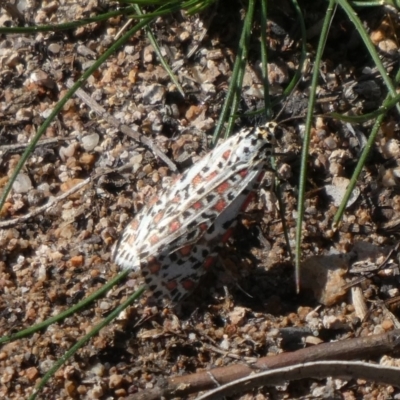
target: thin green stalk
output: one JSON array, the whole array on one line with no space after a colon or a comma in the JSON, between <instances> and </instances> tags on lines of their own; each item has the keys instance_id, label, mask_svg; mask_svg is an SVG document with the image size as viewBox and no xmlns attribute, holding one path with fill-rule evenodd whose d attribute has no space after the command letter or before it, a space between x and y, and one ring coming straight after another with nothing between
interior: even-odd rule
<instances>
[{"instance_id":1,"label":"thin green stalk","mask_svg":"<svg viewBox=\"0 0 400 400\"><path fill-rule=\"evenodd\" d=\"M333 112L323 116L325 117L332 118L351 123L362 123L378 117L383 114L386 114L388 110L389 110L395 106L400 102L400 94L394 97L388 96L383 103L382 107L372 112L363 115L357 116L349 116Z\"/></svg>"},{"instance_id":2,"label":"thin green stalk","mask_svg":"<svg viewBox=\"0 0 400 400\"><path fill-rule=\"evenodd\" d=\"M51 25L43 25L27 27L0 27L0 33L9 34L32 34L40 32L55 32L74 29L92 23L101 22L120 15L125 15L130 18L139 20L145 18L156 18L180 10L185 5L180 0L176 0L168 3L168 6L160 7L158 11L146 14L139 14L135 12L135 8L133 6L109 12L92 17L70 22ZM143 5L150 5L165 4L164 0L155 1L150 4L146 1L135 1L135 3L143 3Z\"/></svg>"},{"instance_id":3,"label":"thin green stalk","mask_svg":"<svg viewBox=\"0 0 400 400\"><path fill-rule=\"evenodd\" d=\"M307 44L307 35L306 28L302 11L297 1L298 0L292 0L292 3L295 10L297 16L297 20L300 24L301 38L301 51L298 68L296 70L294 75L289 84L285 89L280 99L290 96L290 95L297 85L302 75L304 65L307 55L306 42Z\"/></svg>"},{"instance_id":4,"label":"thin green stalk","mask_svg":"<svg viewBox=\"0 0 400 400\"><path fill-rule=\"evenodd\" d=\"M373 146L380 126L385 116L385 113L379 116L374 124L367 142L365 146L359 159L346 191L344 196L338 209L334 216L332 226L335 231L338 227L344 212L348 201L357 183L357 181L362 170Z\"/></svg>"},{"instance_id":5,"label":"thin green stalk","mask_svg":"<svg viewBox=\"0 0 400 400\"><path fill-rule=\"evenodd\" d=\"M391 96L391 97L395 97L397 94L396 88L392 81L388 75L386 70L383 65L381 60L370 38L357 14L354 10L350 5L347 0L337 0L336 2L341 6L355 26L377 68L380 73L382 78L386 85ZM397 109L400 113L400 105L397 105Z\"/></svg>"},{"instance_id":6,"label":"thin green stalk","mask_svg":"<svg viewBox=\"0 0 400 400\"><path fill-rule=\"evenodd\" d=\"M215 0L195 0L192 5L191 2L184 3L184 8L189 15L192 15L196 13L199 13L208 8L214 3L217 1Z\"/></svg>"},{"instance_id":7,"label":"thin green stalk","mask_svg":"<svg viewBox=\"0 0 400 400\"><path fill-rule=\"evenodd\" d=\"M267 6L267 0L261 0L261 13L260 17L261 21L261 62L262 70L261 68L263 86L264 92L264 111L266 119L270 120L272 116L270 93L269 92L268 66L267 40L266 36L267 26L266 22L268 17Z\"/></svg>"},{"instance_id":8,"label":"thin green stalk","mask_svg":"<svg viewBox=\"0 0 400 400\"><path fill-rule=\"evenodd\" d=\"M292 0L293 5L295 9L297 15L297 19L300 23L301 35L301 53L298 66L296 70L294 75L288 85L284 90L282 94L270 102L270 107L271 109L280 104L282 104L282 100L286 99L290 95L297 85L302 75L304 63L306 59L307 54L306 49L306 30L303 16L300 8L296 0ZM244 115L248 117L253 116L264 114L266 113L266 109L263 109L252 112L246 112ZM267 69L263 66L263 70L267 71ZM264 97L266 92L264 88Z\"/></svg>"},{"instance_id":9,"label":"thin green stalk","mask_svg":"<svg viewBox=\"0 0 400 400\"><path fill-rule=\"evenodd\" d=\"M307 170L307 166L312 124L314 107L316 99L316 91L318 83L320 63L325 46L329 30L329 28L333 18L335 9L335 0L330 0L325 16L316 54L313 70L307 114L306 118L305 133L302 149L301 164L299 187L297 224L296 229L296 242L295 257L296 263L295 267L296 271L296 288L299 293L300 287L300 263L301 255L302 233L302 225L304 217L305 193Z\"/></svg>"},{"instance_id":10,"label":"thin green stalk","mask_svg":"<svg viewBox=\"0 0 400 400\"><path fill-rule=\"evenodd\" d=\"M103 296L106 292L110 290L112 286L119 282L127 276L130 272L130 270L125 270L118 275L107 283L100 289L95 292L77 304L73 306L53 317L49 318L41 323L37 324L13 334L8 336L4 336L0 338L0 344L11 342L16 340L30 335L36 332L46 328L54 323L59 322L69 316L82 309L101 296Z\"/></svg>"},{"instance_id":11,"label":"thin green stalk","mask_svg":"<svg viewBox=\"0 0 400 400\"><path fill-rule=\"evenodd\" d=\"M346 207L348 201L356 184L360 174L363 168L372 148L374 144L381 124L386 115L384 112L383 114L379 115L371 131L371 133L365 146L360 157L345 193L340 205L334 217L333 222L333 228L336 229L342 217ZM396 75L395 80L397 83L400 82L400 68ZM391 100L390 94L385 101Z\"/></svg>"},{"instance_id":12,"label":"thin green stalk","mask_svg":"<svg viewBox=\"0 0 400 400\"><path fill-rule=\"evenodd\" d=\"M182 87L179 82L169 65L164 58L161 52L161 50L156 39L155 38L152 31L149 27L150 26L146 26L145 29L147 36L155 51L159 60L166 71L182 96L184 99L185 95L185 94ZM141 15L145 15L144 14L138 5L134 5L135 9L137 13L137 14Z\"/></svg>"},{"instance_id":13,"label":"thin green stalk","mask_svg":"<svg viewBox=\"0 0 400 400\"><path fill-rule=\"evenodd\" d=\"M143 6L160 6L165 5L166 1L164 0L116 0L121 4L135 4ZM182 1L180 0L171 0L167 3L171 4L178 3L176 2L182 3Z\"/></svg>"},{"instance_id":14,"label":"thin green stalk","mask_svg":"<svg viewBox=\"0 0 400 400\"><path fill-rule=\"evenodd\" d=\"M121 313L125 309L141 296L145 290L145 287L141 287L134 293L122 304L113 310L102 322L97 325L86 335L81 339L66 352L53 366L43 377L39 383L34 390L33 394L29 398L29 400L34 400L49 380L62 365L74 354L81 348L93 337L98 333Z\"/></svg>"},{"instance_id":15,"label":"thin green stalk","mask_svg":"<svg viewBox=\"0 0 400 400\"><path fill-rule=\"evenodd\" d=\"M238 86L242 87L238 83L239 73L243 63L243 52L245 44L246 34L246 21L245 19L243 26L236 57L227 93L217 124L216 128L213 135L212 142L212 146L215 146L219 138L224 127L224 123L227 121L229 113L233 103L235 94Z\"/></svg>"},{"instance_id":16,"label":"thin green stalk","mask_svg":"<svg viewBox=\"0 0 400 400\"><path fill-rule=\"evenodd\" d=\"M178 2L173 2L175 3L169 3L164 7L160 7L157 11L153 12L148 12L150 13L139 15L141 14L131 14L127 16L132 19L137 19L139 20L144 18L155 19L162 16L173 13L173 12L177 11L182 10L182 3Z\"/></svg>"},{"instance_id":17,"label":"thin green stalk","mask_svg":"<svg viewBox=\"0 0 400 400\"><path fill-rule=\"evenodd\" d=\"M128 8L111 11L103 14L97 15L92 17L70 22L58 24L50 25L44 25L25 27L0 27L0 34L32 34L40 32L55 32L67 30L75 29L88 24L92 23L105 21L111 18L128 13L134 12L134 7L128 7Z\"/></svg>"},{"instance_id":18,"label":"thin green stalk","mask_svg":"<svg viewBox=\"0 0 400 400\"><path fill-rule=\"evenodd\" d=\"M361 7L365 7L380 6L384 5L385 1L386 0L371 0L367 1L351 1L351 4L354 6ZM387 3L389 2L387 1L386 1Z\"/></svg>"},{"instance_id":19,"label":"thin green stalk","mask_svg":"<svg viewBox=\"0 0 400 400\"><path fill-rule=\"evenodd\" d=\"M190 15L198 13L211 6L217 0L190 0L186 1L178 0L171 0L167 2L166 0L117 0L122 4L135 4L143 6L157 5L159 6L166 5L165 9L169 9L166 7L177 7L182 10L184 10Z\"/></svg>"},{"instance_id":20,"label":"thin green stalk","mask_svg":"<svg viewBox=\"0 0 400 400\"><path fill-rule=\"evenodd\" d=\"M238 71L237 79L235 87L234 94L229 117L226 131L225 138L227 138L233 129L234 124L237 117L237 110L240 102L241 96L241 92L248 56L249 43L250 39L253 22L255 2L254 0L249 0L248 8L243 28L243 39Z\"/></svg>"}]
</instances>

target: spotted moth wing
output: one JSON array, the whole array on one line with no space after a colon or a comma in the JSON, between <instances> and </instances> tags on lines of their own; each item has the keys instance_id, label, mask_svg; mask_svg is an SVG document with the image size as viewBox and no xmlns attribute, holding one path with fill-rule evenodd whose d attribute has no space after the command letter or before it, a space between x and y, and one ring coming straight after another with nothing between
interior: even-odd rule
<instances>
[{"instance_id":1,"label":"spotted moth wing","mask_svg":"<svg viewBox=\"0 0 400 400\"><path fill-rule=\"evenodd\" d=\"M174 182L173 186L162 194L153 198L147 206L143 208L126 228L114 252L115 262L124 268L141 269L147 284L158 297L165 296L175 302L192 289L210 264L213 257L212 253L236 218L248 195L257 185L257 179L267 163L266 151L270 150L271 133L262 127L244 130L215 148Z\"/></svg>"},{"instance_id":2,"label":"spotted moth wing","mask_svg":"<svg viewBox=\"0 0 400 400\"><path fill-rule=\"evenodd\" d=\"M237 219L237 215L243 208L249 195L248 192L254 188L254 184L250 183L247 189L228 206L225 212L221 213L202 237L195 244L188 244L174 252L170 253L167 250L160 254L157 260L152 259L150 262L154 268L154 263L158 263L157 267L158 273L148 273L143 263L142 268L148 287L159 297L168 298L172 304L177 303L194 289L200 279L210 268L214 264L218 247L229 239L233 227Z\"/></svg>"}]
</instances>

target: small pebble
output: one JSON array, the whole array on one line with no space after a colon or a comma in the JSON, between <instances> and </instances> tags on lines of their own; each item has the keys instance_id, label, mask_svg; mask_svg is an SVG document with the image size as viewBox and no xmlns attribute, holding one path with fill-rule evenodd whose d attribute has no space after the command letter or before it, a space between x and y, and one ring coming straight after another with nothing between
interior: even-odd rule
<instances>
[{"instance_id":1,"label":"small pebble","mask_svg":"<svg viewBox=\"0 0 400 400\"><path fill-rule=\"evenodd\" d=\"M20 193L18 194L26 193L32 188L32 184L30 179L28 175L23 173L19 173L13 185L13 189L15 193Z\"/></svg>"},{"instance_id":2,"label":"small pebble","mask_svg":"<svg viewBox=\"0 0 400 400\"><path fill-rule=\"evenodd\" d=\"M57 43L51 43L48 47L49 52L54 54L58 54L60 51L61 50L61 46Z\"/></svg>"},{"instance_id":3,"label":"small pebble","mask_svg":"<svg viewBox=\"0 0 400 400\"><path fill-rule=\"evenodd\" d=\"M143 93L143 100L144 104L155 104L160 103L165 100L164 99L166 94L166 91L165 86L157 84L153 84L146 87Z\"/></svg>"},{"instance_id":4,"label":"small pebble","mask_svg":"<svg viewBox=\"0 0 400 400\"><path fill-rule=\"evenodd\" d=\"M394 327L393 321L389 320L386 320L382 321L381 325L382 327L385 331L389 331L393 329Z\"/></svg>"},{"instance_id":5,"label":"small pebble","mask_svg":"<svg viewBox=\"0 0 400 400\"><path fill-rule=\"evenodd\" d=\"M112 374L109 379L109 387L113 389L116 388L118 388L123 382L123 376L118 374Z\"/></svg>"},{"instance_id":6,"label":"small pebble","mask_svg":"<svg viewBox=\"0 0 400 400\"><path fill-rule=\"evenodd\" d=\"M98 145L100 137L97 133L93 133L85 136L81 139L82 143L82 147L83 147L85 151L89 152L91 151Z\"/></svg>"}]
</instances>

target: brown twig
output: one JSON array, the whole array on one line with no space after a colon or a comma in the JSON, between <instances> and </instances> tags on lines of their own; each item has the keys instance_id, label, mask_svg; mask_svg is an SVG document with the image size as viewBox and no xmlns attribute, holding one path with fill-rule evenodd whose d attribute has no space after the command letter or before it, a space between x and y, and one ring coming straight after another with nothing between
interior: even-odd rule
<instances>
[{"instance_id":1,"label":"brown twig","mask_svg":"<svg viewBox=\"0 0 400 400\"><path fill-rule=\"evenodd\" d=\"M395 253L397 253L400 247L400 243L397 243L389 252L388 254L385 258L381 263L380 265L373 265L371 270L366 271L365 268L354 268L354 267L349 271L352 273L361 273L365 272L364 276L359 277L354 279L350 282L344 285L343 284L342 290L348 291L346 290L350 288L360 283L361 283L367 279L373 277L377 272L375 271L381 270L387 265L390 259L393 255Z\"/></svg>"},{"instance_id":2,"label":"brown twig","mask_svg":"<svg viewBox=\"0 0 400 400\"><path fill-rule=\"evenodd\" d=\"M36 147L40 146L44 146L53 144L58 143L62 141L68 141L73 140L78 138L78 135L70 135L72 136L64 137L58 137L43 139L39 141L36 145ZM3 155L8 152L16 152L24 150L25 150L27 146L28 148L29 142L25 143L18 143L7 145L1 145L0 148L1 155Z\"/></svg>"},{"instance_id":3,"label":"brown twig","mask_svg":"<svg viewBox=\"0 0 400 400\"><path fill-rule=\"evenodd\" d=\"M400 348L400 330L395 330L387 333L323 344L303 349L293 352L280 354L276 356L262 358L252 365L244 364L238 364L217 368L211 370L214 379L222 385L226 384L254 373L254 369L266 370L275 369L292 366L299 364L324 360L338 360L363 359L388 353ZM204 371L195 374L175 377L167 379L161 383L155 388L127 397L126 400L149 400L158 399L162 397L169 398L184 396L206 390L215 388L214 380L210 378L209 371Z\"/></svg>"},{"instance_id":4,"label":"brown twig","mask_svg":"<svg viewBox=\"0 0 400 400\"><path fill-rule=\"evenodd\" d=\"M388 385L400 387L400 368L382 366L363 362L339 361L329 361L315 362L295 365L270 371L266 371L249 376L219 387L199 397L197 400L217 400L233 394L237 394L244 391L248 391L261 386L274 385L280 384L285 381L289 381L310 378L322 379L327 377L351 379L363 379Z\"/></svg>"},{"instance_id":5,"label":"brown twig","mask_svg":"<svg viewBox=\"0 0 400 400\"><path fill-rule=\"evenodd\" d=\"M45 204L37 208L26 214L15 218L10 220L0 221L0 229L7 228L17 225L22 222L26 221L33 217L46 212L52 207L61 201L65 199L85 186L100 177L107 174L114 172L119 172L125 170L123 169L131 168L132 164L126 164L118 168L113 169L105 170L94 175L82 181L57 197L53 198Z\"/></svg>"},{"instance_id":6,"label":"brown twig","mask_svg":"<svg viewBox=\"0 0 400 400\"><path fill-rule=\"evenodd\" d=\"M35 216L43 213L56 204L79 190L86 185L91 182L92 178L93 179L99 176L97 174L94 178L90 177L81 182L74 186L66 192L57 197L54 198L47 203L42 206L37 208L31 212L13 219L9 220L1 221L0 224L0 229L9 228L9 227L17 225L22 222L26 221Z\"/></svg>"},{"instance_id":7,"label":"brown twig","mask_svg":"<svg viewBox=\"0 0 400 400\"><path fill-rule=\"evenodd\" d=\"M85 92L81 89L78 89L75 93L81 100L97 114L111 125L113 126L126 135L134 139L135 141L143 143L146 146L151 149L154 154L164 161L167 166L173 171L177 171L177 167L175 165L161 150L152 140L143 135L138 132L133 131L129 126L122 124L114 117L107 113L105 109L101 106L92 98ZM67 81L67 85L70 89L74 83L71 79Z\"/></svg>"}]
</instances>

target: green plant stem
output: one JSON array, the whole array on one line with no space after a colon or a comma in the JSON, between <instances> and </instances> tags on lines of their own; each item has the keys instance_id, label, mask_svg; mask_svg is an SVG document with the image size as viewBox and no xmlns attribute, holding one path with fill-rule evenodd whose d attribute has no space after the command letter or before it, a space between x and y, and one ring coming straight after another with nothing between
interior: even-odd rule
<instances>
[{"instance_id":1,"label":"green plant stem","mask_svg":"<svg viewBox=\"0 0 400 400\"><path fill-rule=\"evenodd\" d=\"M342 217L349 199L356 184L360 174L363 168L372 148L374 144L380 127L383 120L386 115L387 114L383 113L379 115L374 124L367 142L363 150L350 181L340 205L333 219L333 228L337 229L339 222ZM395 80L397 83L400 82L400 68L396 75ZM389 94L384 104L388 101L392 100Z\"/></svg>"},{"instance_id":2,"label":"green plant stem","mask_svg":"<svg viewBox=\"0 0 400 400\"><path fill-rule=\"evenodd\" d=\"M386 3L390 3L386 0L370 0L368 1L350 1L351 5L359 7L373 7L380 6L384 5L385 1ZM391 3L393 3L392 1Z\"/></svg>"},{"instance_id":3,"label":"green plant stem","mask_svg":"<svg viewBox=\"0 0 400 400\"><path fill-rule=\"evenodd\" d=\"M315 59L311 84L310 95L306 119L305 132L302 149L298 201L296 235L295 264L296 285L297 293L300 289L300 263L301 255L302 233L302 226L304 217L305 201L305 192L308 157L314 106L316 99L316 90L318 85L319 69L322 56L325 46L331 22L333 18L335 7L335 0L330 0L325 16Z\"/></svg>"},{"instance_id":4,"label":"green plant stem","mask_svg":"<svg viewBox=\"0 0 400 400\"><path fill-rule=\"evenodd\" d=\"M387 111L397 105L400 101L400 94L394 97L388 96L383 103L382 107L370 113L358 116L348 116L333 112L324 116L324 117L337 119L343 121L351 123L362 123L378 117L383 114L387 113Z\"/></svg>"},{"instance_id":5,"label":"green plant stem","mask_svg":"<svg viewBox=\"0 0 400 400\"><path fill-rule=\"evenodd\" d=\"M160 7L158 11L146 14L140 14L136 13L134 6L112 11L92 17L65 23L50 25L44 25L25 27L0 27L0 33L5 34L32 34L40 32L56 32L74 29L93 23L101 22L120 15L124 15L132 19L155 18L180 10L183 6L192 7L192 3L188 2L184 3L180 0L170 1L166 7L164 0L154 1L143 0L145 1L136 0L135 3L146 5L165 5ZM210 1L201 0L202 6L199 8L206 8L210 2L214 2L214 0L208 0Z\"/></svg>"},{"instance_id":6,"label":"green plant stem","mask_svg":"<svg viewBox=\"0 0 400 400\"><path fill-rule=\"evenodd\" d=\"M269 120L271 112L267 110L272 109L276 106L282 103L293 91L297 85L302 75L303 71L304 63L307 57L306 46L307 41L306 34L306 29L304 19L300 8L296 0L292 0L293 5L300 25L301 35L301 52L298 66L291 80L281 95L277 97L272 100L265 99L265 108L251 112L247 112L243 114L248 117L265 114ZM264 87L264 97L269 96L269 92L265 90L265 82L263 77ZM267 67L264 67L263 54L262 55L263 69L263 73L267 71ZM268 107L268 102L271 104ZM263 38L261 40L263 43Z\"/></svg>"},{"instance_id":7,"label":"green plant stem","mask_svg":"<svg viewBox=\"0 0 400 400\"><path fill-rule=\"evenodd\" d=\"M268 66L267 40L266 34L267 32L267 18L268 14L267 9L267 0L261 0L261 13L260 17L261 27L261 69L263 85L264 93L264 111L266 119L269 120L272 118L271 101L269 91Z\"/></svg>"},{"instance_id":8,"label":"green plant stem","mask_svg":"<svg viewBox=\"0 0 400 400\"><path fill-rule=\"evenodd\" d=\"M36 332L46 328L54 323L59 322L69 316L78 311L82 309L101 296L102 296L108 291L117 283L126 277L130 272L130 270L125 270L118 275L107 283L100 289L95 292L77 304L62 312L57 315L46 320L29 328L25 329L13 334L8 336L4 336L0 338L0 344L7 343L30 335Z\"/></svg>"},{"instance_id":9,"label":"green plant stem","mask_svg":"<svg viewBox=\"0 0 400 400\"><path fill-rule=\"evenodd\" d=\"M243 41L241 41L241 46L242 46L238 60L238 65L239 65L236 84L234 87L234 94L232 104L230 108L229 118L225 135L225 138L227 138L233 129L235 121L237 117L237 110L240 102L241 96L241 92L248 56L249 44L253 22L254 14L255 0L249 0L247 13L244 21L243 32Z\"/></svg>"},{"instance_id":10,"label":"green plant stem","mask_svg":"<svg viewBox=\"0 0 400 400\"><path fill-rule=\"evenodd\" d=\"M298 68L296 70L294 75L289 84L285 89L280 99L288 97L296 87L302 75L303 71L304 64L307 56L307 50L306 46L307 40L307 34L304 19L301 8L296 0L292 0L293 6L297 15L297 20L300 24L301 38L301 51Z\"/></svg>"},{"instance_id":11,"label":"green plant stem","mask_svg":"<svg viewBox=\"0 0 400 400\"><path fill-rule=\"evenodd\" d=\"M75 29L88 24L101 22L117 16L122 15L126 13L130 13L134 11L134 7L129 7L127 8L113 11L102 14L92 17L66 23L57 24L53 25L44 25L25 27L0 27L0 34L34 34L40 32L57 32L67 30Z\"/></svg>"},{"instance_id":12,"label":"green plant stem","mask_svg":"<svg viewBox=\"0 0 400 400\"><path fill-rule=\"evenodd\" d=\"M336 2L341 6L346 13L349 19L352 21L356 28L377 68L380 73L383 80L386 85L389 92L392 98L396 96L397 94L396 88L388 75L386 70L370 38L357 14L351 6L347 0L337 0ZM400 105L397 105L397 109L400 113Z\"/></svg>"},{"instance_id":13,"label":"green plant stem","mask_svg":"<svg viewBox=\"0 0 400 400\"><path fill-rule=\"evenodd\" d=\"M224 123L229 119L228 114L233 115L230 112L235 96L238 87L241 88L241 83L239 83L239 78L240 70L243 66L244 61L243 58L243 52L245 48L246 35L247 33L246 21L249 17L249 11L246 15L246 18L243 25L241 36L239 41L237 53L226 97L217 124L216 128L213 135L212 142L212 146L215 146L219 138L224 127ZM249 9L252 3L253 5L253 0L249 0Z\"/></svg>"},{"instance_id":14,"label":"green plant stem","mask_svg":"<svg viewBox=\"0 0 400 400\"><path fill-rule=\"evenodd\" d=\"M145 290L145 287L141 287L127 299L124 303L117 307L101 322L97 325L86 335L82 338L65 353L53 366L43 377L39 383L34 390L33 394L29 398L29 400L34 400L49 380L62 365L74 354L82 347L103 328L106 326L114 319L125 309L141 296Z\"/></svg>"},{"instance_id":15,"label":"green plant stem","mask_svg":"<svg viewBox=\"0 0 400 400\"><path fill-rule=\"evenodd\" d=\"M151 29L147 26L146 25L145 29L147 36L155 51L159 60L164 68L168 74L183 98L185 97L185 94L182 87L179 82L169 65L164 58L161 52L161 50L159 46L157 41L154 36ZM135 5L135 9L138 15L144 15L142 11L139 6Z\"/></svg>"}]
</instances>

